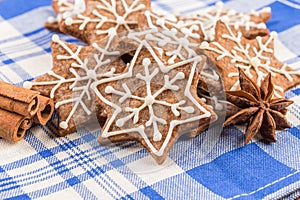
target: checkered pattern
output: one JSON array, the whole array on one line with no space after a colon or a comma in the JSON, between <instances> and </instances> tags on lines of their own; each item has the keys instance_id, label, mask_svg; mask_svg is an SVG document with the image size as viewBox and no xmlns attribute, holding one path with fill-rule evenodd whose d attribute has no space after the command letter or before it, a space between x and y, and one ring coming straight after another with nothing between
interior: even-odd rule
<instances>
[{"instance_id":1,"label":"checkered pattern","mask_svg":"<svg viewBox=\"0 0 300 200\"><path fill-rule=\"evenodd\" d=\"M20 143L14 144L0 139L0 199L34 199L38 198L49 199L189 199L270 199L282 198L293 199L300 195L300 87L287 91L286 98L296 101L290 108L287 116L293 128L277 133L278 143L268 145L258 140L243 147L244 134L239 127L227 128L220 134L216 131L206 132L194 139L183 139L179 141L171 152L164 166L154 166L148 153L135 142L127 142L106 146L100 146L97 142L98 131L83 129L67 137L59 138L55 136L56 117L45 127L35 125ZM0 8L0 79L13 84L22 85L23 81L32 79L48 71L51 67L50 41L52 33L42 27L48 16L53 15L49 0L30 1L26 0L1 0ZM247 11L267 6L271 7L273 12L272 20L267 24L270 29L279 32L279 40L276 45L278 57L296 69L300 69L300 0L271 0L231 1L225 0L226 6L241 11ZM154 8L168 11L186 13L214 4L215 0L153 0ZM80 44L79 41L69 36L60 35L64 41ZM212 143L213 139L217 142Z\"/></svg>"}]
</instances>

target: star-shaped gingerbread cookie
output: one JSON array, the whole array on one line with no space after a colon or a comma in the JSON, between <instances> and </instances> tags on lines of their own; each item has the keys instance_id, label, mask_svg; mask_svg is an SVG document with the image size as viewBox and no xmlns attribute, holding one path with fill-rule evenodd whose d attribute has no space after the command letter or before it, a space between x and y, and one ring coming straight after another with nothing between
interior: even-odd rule
<instances>
[{"instance_id":1,"label":"star-shaped gingerbread cookie","mask_svg":"<svg viewBox=\"0 0 300 200\"><path fill-rule=\"evenodd\" d=\"M102 107L95 103L94 94L90 88L91 84L101 79L114 76L114 73L118 73L124 70L126 66L120 58L119 60L120 52L118 51L110 50L110 45L104 41L104 45L93 43L92 46L86 47L68 43L61 41L57 35L54 35L51 43L53 62L53 67L51 71L44 75L35 79L33 82L25 82L24 87L39 91L42 95L50 97L54 100L56 109L58 114L58 119L59 123L58 128L58 134L61 136L74 132L79 127L90 121L94 113L98 111L101 115L100 119L105 120L105 114Z\"/></svg>"},{"instance_id":2,"label":"star-shaped gingerbread cookie","mask_svg":"<svg viewBox=\"0 0 300 200\"><path fill-rule=\"evenodd\" d=\"M101 0L95 1L90 0L86 1L85 10L81 13L77 15L76 14L62 19L59 24L60 24L60 30L65 33L76 37L89 44L91 44L96 41L98 41L106 37L112 38L118 34L125 34L132 31L138 27L138 17L140 13L142 13L150 8L150 0Z\"/></svg>"},{"instance_id":3,"label":"star-shaped gingerbread cookie","mask_svg":"<svg viewBox=\"0 0 300 200\"><path fill-rule=\"evenodd\" d=\"M121 74L117 76L101 80L91 85L99 98L109 109L107 110L108 118L100 134L99 141L103 142L107 141L116 142L130 140L135 140L141 143L150 153L159 165L164 162L169 151L179 137L184 134L194 132L198 134L210 125L211 122L216 120L217 116L197 95L197 87L200 71L204 64L205 60L205 56L196 56L182 61L178 58L171 64L163 60L158 51L145 39L140 41L139 45L130 63L125 71Z\"/></svg>"},{"instance_id":4,"label":"star-shaped gingerbread cookie","mask_svg":"<svg viewBox=\"0 0 300 200\"><path fill-rule=\"evenodd\" d=\"M275 91L274 95L278 97L282 97L285 91L300 83L300 79L299 72L292 69L285 64L279 61L274 55L274 40L276 37L276 33L274 32L267 36L262 37L258 36L254 39L251 40L244 37L240 31L220 21L216 25L216 36L215 41L210 43L206 42L202 42L201 47L212 60L214 60L219 70L220 76L221 76L226 90L237 90L239 86L239 78L238 68L244 71L246 75L252 79L260 86L261 83L270 71L274 83Z\"/></svg>"}]
</instances>

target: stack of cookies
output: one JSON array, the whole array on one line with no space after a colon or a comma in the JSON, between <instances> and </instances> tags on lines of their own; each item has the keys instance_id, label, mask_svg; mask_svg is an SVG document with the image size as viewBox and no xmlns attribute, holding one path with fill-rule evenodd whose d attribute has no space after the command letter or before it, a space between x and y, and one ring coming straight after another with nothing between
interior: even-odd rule
<instances>
[{"instance_id":1,"label":"stack of cookies","mask_svg":"<svg viewBox=\"0 0 300 200\"><path fill-rule=\"evenodd\" d=\"M95 114L98 122L102 127L99 139L99 143L129 141L138 141L145 147L159 164L164 162L170 149L179 137L185 134L195 137L202 132L222 115L232 116L242 110L240 105L219 98L227 91L234 91L251 87L239 86L242 79L240 70L258 89L269 75L273 79L268 85L276 102L284 102L283 93L300 82L299 73L277 60L274 55L274 41L276 34L270 33L265 24L271 17L270 8L246 14L227 9L220 3L191 15L182 16L158 14L152 11L150 0L53 0L53 7L58 17L50 17L46 25L50 29L73 36L85 42L88 46L80 46L62 41L58 35L53 35L51 44L53 59L53 67L51 71L31 82L26 82L26 87L39 92L43 95L51 97L54 101L59 120L58 135L62 136L72 133L82 126L92 122ZM253 99L251 95L240 95L242 100ZM241 122L251 119L254 112L249 114ZM284 117L286 105L280 111Z\"/></svg>"}]
</instances>

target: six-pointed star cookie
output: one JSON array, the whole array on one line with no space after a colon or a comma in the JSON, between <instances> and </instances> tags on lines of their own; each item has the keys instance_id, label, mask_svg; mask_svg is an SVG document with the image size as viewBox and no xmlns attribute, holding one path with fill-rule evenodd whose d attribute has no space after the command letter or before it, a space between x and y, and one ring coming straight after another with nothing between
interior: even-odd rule
<instances>
[{"instance_id":1,"label":"six-pointed star cookie","mask_svg":"<svg viewBox=\"0 0 300 200\"><path fill-rule=\"evenodd\" d=\"M108 106L107 114L108 118L101 131L99 141L102 142L108 140L114 142L129 140L135 140L140 142L150 153L159 164L163 163L170 149L179 137L185 133L195 132L199 133L209 126L211 121L216 121L217 115L197 97L197 83L199 79L199 72L205 61L205 56L197 56L183 61L179 61L168 65L159 58L158 53L146 40L142 40L132 60L125 71L121 75L101 80L93 84L92 86L100 100ZM103 90L98 88L106 88Z\"/></svg>"},{"instance_id":2,"label":"six-pointed star cookie","mask_svg":"<svg viewBox=\"0 0 300 200\"><path fill-rule=\"evenodd\" d=\"M189 38L188 34L184 34L183 32L179 31L170 25L170 28L166 28L166 27L162 29L158 27L152 26L152 28L137 32L133 32L127 35L130 40L125 42L125 46L131 43L137 43L136 47L131 47L126 49L137 49L137 46L145 39L156 51L158 56L164 63L168 65L173 64L176 62L184 61L198 56L204 54L199 48L199 46L196 42ZM220 96L225 94L222 89L222 82L216 72L216 68L211 60L206 59L205 67L200 71L200 80L197 87L204 89L205 87L206 94L213 95L217 94ZM194 137L200 133L192 133L190 137Z\"/></svg>"},{"instance_id":3,"label":"six-pointed star cookie","mask_svg":"<svg viewBox=\"0 0 300 200\"><path fill-rule=\"evenodd\" d=\"M90 88L91 84L105 77L110 77L119 72L123 71L126 66L118 57L120 52L109 50L109 45L105 44L105 48L94 43L92 46L88 47L79 46L61 41L57 35L54 35L51 44L53 60L53 70L31 82L25 82L24 87L30 88L33 90L39 91L43 95L51 97L55 103L55 107L58 113L59 127L58 134L61 136L74 132L79 127L90 121L95 108L102 114L100 119L105 120L105 114L100 106L94 103L93 92Z\"/></svg>"},{"instance_id":4,"label":"six-pointed star cookie","mask_svg":"<svg viewBox=\"0 0 300 200\"><path fill-rule=\"evenodd\" d=\"M250 40L242 36L242 33L231 26L219 21L216 27L216 36L215 41L210 43L204 41L201 45L201 48L204 49L207 54L211 59L215 60L224 84L225 90L237 90L239 86L239 78L238 68L240 68L260 86L261 82L268 74L270 72L274 83L275 91L274 95L278 97L282 97L285 91L294 86L300 83L300 79L299 72L295 71L278 60L274 55L274 40L277 34L273 32L270 35L263 37L258 36L254 39Z\"/></svg>"},{"instance_id":5,"label":"six-pointed star cookie","mask_svg":"<svg viewBox=\"0 0 300 200\"><path fill-rule=\"evenodd\" d=\"M66 18L61 20L60 25L60 30L65 33L76 37L89 44L102 39L108 36L108 37L112 38L119 33L123 34L129 32L138 27L137 23L139 14L150 8L150 0L105 0L91 1L91 0L86 2L86 7L85 11L80 14Z\"/></svg>"}]
</instances>

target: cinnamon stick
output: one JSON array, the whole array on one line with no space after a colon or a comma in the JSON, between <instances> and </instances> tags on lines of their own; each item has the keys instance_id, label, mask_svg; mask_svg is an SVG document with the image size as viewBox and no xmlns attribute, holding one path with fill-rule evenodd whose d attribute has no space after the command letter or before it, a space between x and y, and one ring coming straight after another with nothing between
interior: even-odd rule
<instances>
[{"instance_id":1,"label":"cinnamon stick","mask_svg":"<svg viewBox=\"0 0 300 200\"><path fill-rule=\"evenodd\" d=\"M27 129L30 128L31 124L32 124L32 120L27 117L22 116L15 113L0 109L0 137L1 137L13 142L17 142L21 140L24 136Z\"/></svg>"},{"instance_id":2,"label":"cinnamon stick","mask_svg":"<svg viewBox=\"0 0 300 200\"><path fill-rule=\"evenodd\" d=\"M38 96L39 93L25 88L23 88L16 86L3 82L0 81L0 108L11 112L14 112L23 116L34 116L37 112L39 107Z\"/></svg>"},{"instance_id":3,"label":"cinnamon stick","mask_svg":"<svg viewBox=\"0 0 300 200\"><path fill-rule=\"evenodd\" d=\"M46 124L51 118L54 111L54 103L52 99L39 95L38 96L39 106L38 111L34 118L34 122L37 122L43 125L47 125Z\"/></svg>"},{"instance_id":4,"label":"cinnamon stick","mask_svg":"<svg viewBox=\"0 0 300 200\"><path fill-rule=\"evenodd\" d=\"M25 118L21 124L20 127L23 129L27 130L31 128L33 121L32 119L25 117Z\"/></svg>"}]
</instances>

